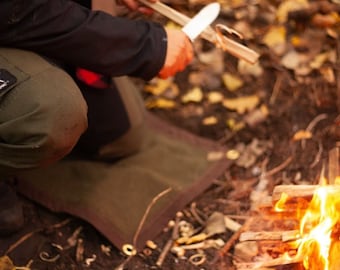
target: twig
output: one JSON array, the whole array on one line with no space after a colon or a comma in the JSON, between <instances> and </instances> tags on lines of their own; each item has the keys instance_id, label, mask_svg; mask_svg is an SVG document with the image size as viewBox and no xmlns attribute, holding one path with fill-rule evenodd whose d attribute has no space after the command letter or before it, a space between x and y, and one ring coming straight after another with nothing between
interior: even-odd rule
<instances>
[{"instance_id":1,"label":"twig","mask_svg":"<svg viewBox=\"0 0 340 270\"><path fill-rule=\"evenodd\" d=\"M277 173L282 170L287 166L288 166L291 161L292 161L293 157L291 156L289 157L282 163L276 167L270 170L265 173L266 176L271 176Z\"/></svg>"},{"instance_id":2,"label":"twig","mask_svg":"<svg viewBox=\"0 0 340 270\"><path fill-rule=\"evenodd\" d=\"M205 223L203 219L201 218L197 212L196 204L194 201L190 206L190 211L191 213L199 224L203 226Z\"/></svg>"},{"instance_id":3,"label":"twig","mask_svg":"<svg viewBox=\"0 0 340 270\"><path fill-rule=\"evenodd\" d=\"M320 123L320 121L325 119L329 116L326 114L321 114L317 116L310 122L305 130L308 132L312 132L312 131L319 121ZM304 139L301 140L301 145L302 149L304 149L306 144L306 140Z\"/></svg>"},{"instance_id":4,"label":"twig","mask_svg":"<svg viewBox=\"0 0 340 270\"><path fill-rule=\"evenodd\" d=\"M159 199L163 196L165 195L172 190L172 188L168 188L157 195L155 196L147 207L146 211L144 213L136 231L133 238L133 247L136 248L139 235L141 231L147 217L153 206L157 201ZM115 270L120 270L124 269L124 267L134 256L135 255L130 255L132 256L127 257L122 263L115 268Z\"/></svg>"},{"instance_id":5,"label":"twig","mask_svg":"<svg viewBox=\"0 0 340 270\"><path fill-rule=\"evenodd\" d=\"M230 249L234 244L240 236L244 231L248 230L248 229L251 224L253 220L253 219L251 216L249 219L245 221L245 222L240 229L231 236L222 249L218 252L220 258L224 256L228 253Z\"/></svg>"},{"instance_id":6,"label":"twig","mask_svg":"<svg viewBox=\"0 0 340 270\"><path fill-rule=\"evenodd\" d=\"M277 78L274 85L271 97L270 96L269 104L273 105L275 102L281 88L282 83L283 79L283 75L280 73Z\"/></svg>"},{"instance_id":7,"label":"twig","mask_svg":"<svg viewBox=\"0 0 340 270\"><path fill-rule=\"evenodd\" d=\"M318 163L320 161L323 150L323 147L321 142L318 142L318 151L316 155L314 160L309 167L312 168L314 168Z\"/></svg>"},{"instance_id":8,"label":"twig","mask_svg":"<svg viewBox=\"0 0 340 270\"><path fill-rule=\"evenodd\" d=\"M170 192L172 189L173 188L168 188L160 193L154 197L148 206L141 220L133 238L133 244L136 248L137 244L137 241L142 228L144 225L146 219L153 206L157 201L159 199L163 196Z\"/></svg>"},{"instance_id":9,"label":"twig","mask_svg":"<svg viewBox=\"0 0 340 270\"><path fill-rule=\"evenodd\" d=\"M32 236L36 233L40 232L46 229L46 228L41 228L27 234L22 237L16 242L10 246L7 250L4 255L8 255L10 253L15 249L21 244ZM53 225L49 227L46 227L49 229L55 229L60 228L64 226L69 223L72 219L70 218L58 223Z\"/></svg>"},{"instance_id":10,"label":"twig","mask_svg":"<svg viewBox=\"0 0 340 270\"><path fill-rule=\"evenodd\" d=\"M171 237L167 242L157 260L156 265L159 267L161 267L163 263L166 256L170 250L174 242L178 237L178 230L179 222L181 218L183 215L182 213L178 212L176 215L175 223L173 229Z\"/></svg>"}]
</instances>

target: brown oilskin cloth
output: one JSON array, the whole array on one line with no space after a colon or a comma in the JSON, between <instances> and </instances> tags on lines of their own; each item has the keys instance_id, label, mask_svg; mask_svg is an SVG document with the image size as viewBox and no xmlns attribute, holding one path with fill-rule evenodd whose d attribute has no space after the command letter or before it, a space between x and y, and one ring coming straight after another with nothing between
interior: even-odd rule
<instances>
[{"instance_id":1,"label":"brown oilskin cloth","mask_svg":"<svg viewBox=\"0 0 340 270\"><path fill-rule=\"evenodd\" d=\"M137 248L142 248L147 240L155 238L172 218L198 195L202 193L211 185L212 181L221 175L229 167L229 162L225 159L214 161L207 161L207 154L212 151L225 150L215 142L199 137L169 124L148 113L147 118L149 128L148 137L142 150L136 154L112 164L81 160L65 160L47 168L39 169L24 173L18 176L18 191L27 197L54 211L67 213L81 218L91 224L118 248L125 244L133 244L134 237L142 218L151 202L155 200L144 224L135 242ZM155 201L156 196L171 187L170 191Z\"/></svg>"}]
</instances>

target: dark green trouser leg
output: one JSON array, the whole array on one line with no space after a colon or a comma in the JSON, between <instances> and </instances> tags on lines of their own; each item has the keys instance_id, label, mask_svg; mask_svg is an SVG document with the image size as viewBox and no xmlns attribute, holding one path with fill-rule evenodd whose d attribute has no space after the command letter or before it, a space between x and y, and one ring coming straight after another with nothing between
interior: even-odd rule
<instances>
[{"instance_id":1,"label":"dark green trouser leg","mask_svg":"<svg viewBox=\"0 0 340 270\"><path fill-rule=\"evenodd\" d=\"M17 170L34 168L49 164L62 158L70 152L74 147L81 149L90 149L93 158L104 160L109 160L129 155L138 151L142 144L145 128L144 117L145 109L139 92L135 85L126 77L115 78L113 88L104 90L100 89L80 89L66 72L33 53L14 49L0 48L0 70L4 69L17 78L17 82L13 85L0 90L0 176ZM102 114L97 114L96 108L102 108ZM120 108L115 111L109 108ZM91 123L88 128L88 118ZM117 97L112 100L108 97Z\"/></svg>"},{"instance_id":2,"label":"dark green trouser leg","mask_svg":"<svg viewBox=\"0 0 340 270\"><path fill-rule=\"evenodd\" d=\"M81 135L87 128L87 107L79 89L69 75L59 68L51 64L36 54L20 50L0 48L0 69L6 70L17 78L17 82L10 87L5 87L0 90L0 176L20 170L38 167L57 161L71 151Z\"/></svg>"}]
</instances>

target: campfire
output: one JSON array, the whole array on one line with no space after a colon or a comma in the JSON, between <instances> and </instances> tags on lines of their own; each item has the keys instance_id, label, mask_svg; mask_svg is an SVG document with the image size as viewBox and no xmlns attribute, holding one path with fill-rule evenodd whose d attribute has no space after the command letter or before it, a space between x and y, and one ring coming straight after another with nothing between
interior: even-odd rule
<instances>
[{"instance_id":1,"label":"campfire","mask_svg":"<svg viewBox=\"0 0 340 270\"><path fill-rule=\"evenodd\" d=\"M340 175L334 176L334 163L338 174L339 172L339 160L337 155L336 159L330 159L328 176L334 177L328 181L322 176L319 185L281 185L274 188L269 204L261 204L258 217L253 217L247 228L240 234L239 242L235 247L235 264L238 270L249 269L278 269L284 265L290 269L323 270L333 270L340 269Z\"/></svg>"}]
</instances>

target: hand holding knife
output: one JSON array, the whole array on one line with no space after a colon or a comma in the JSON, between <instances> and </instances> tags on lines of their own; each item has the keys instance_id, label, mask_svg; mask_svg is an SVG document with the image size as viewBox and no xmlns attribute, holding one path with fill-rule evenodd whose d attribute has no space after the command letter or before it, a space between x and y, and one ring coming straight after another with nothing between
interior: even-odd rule
<instances>
[{"instance_id":1,"label":"hand holding knife","mask_svg":"<svg viewBox=\"0 0 340 270\"><path fill-rule=\"evenodd\" d=\"M219 3L212 3L203 8L199 13L192 18L192 19L170 7L160 2L151 3L147 0L139 0L140 2L184 27L181 29L186 33L191 40L195 39L199 34L203 38L215 44L223 50L228 52L236 57L244 60L252 64L256 63L259 57L258 53L239 43L223 35L221 29L233 32L233 30L221 25L216 25L216 31L209 25L217 18L220 8Z\"/></svg>"}]
</instances>

